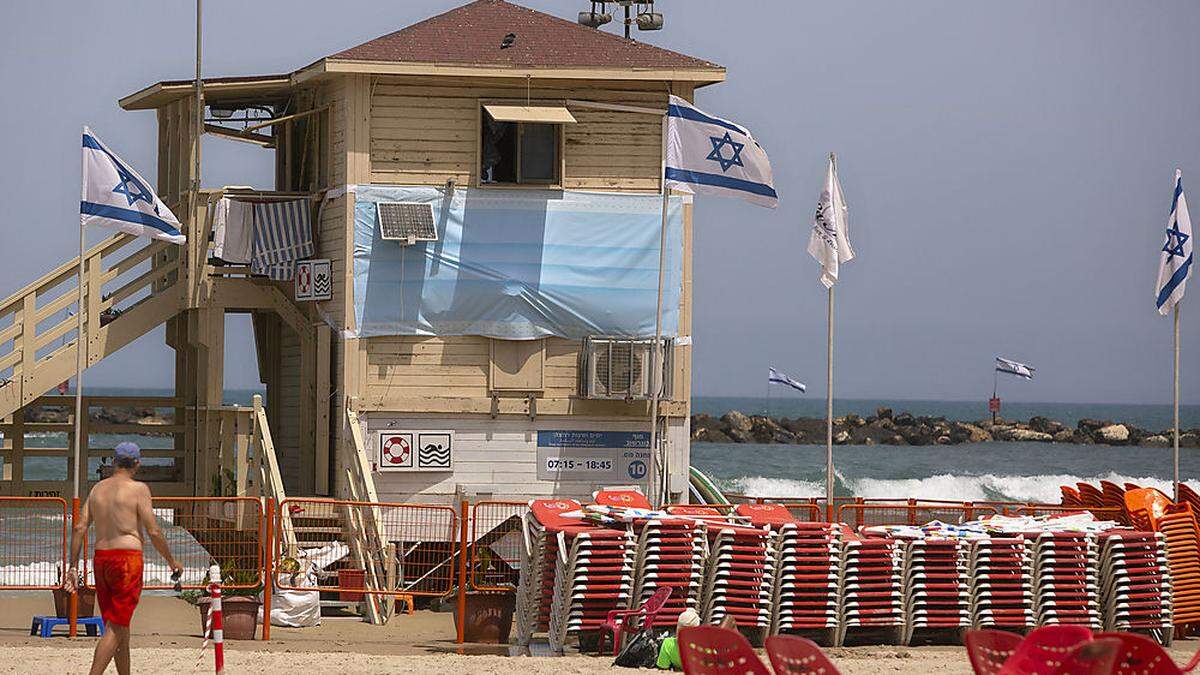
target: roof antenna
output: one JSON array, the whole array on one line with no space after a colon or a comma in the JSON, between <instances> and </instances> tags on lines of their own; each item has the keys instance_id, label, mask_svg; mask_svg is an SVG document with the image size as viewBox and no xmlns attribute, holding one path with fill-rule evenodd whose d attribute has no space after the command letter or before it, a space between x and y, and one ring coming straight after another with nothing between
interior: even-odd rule
<instances>
[{"instance_id":1,"label":"roof antenna","mask_svg":"<svg viewBox=\"0 0 1200 675\"><path fill-rule=\"evenodd\" d=\"M506 49L510 47L515 41L517 37L515 33L508 33L503 39L500 46L500 49Z\"/></svg>"}]
</instances>

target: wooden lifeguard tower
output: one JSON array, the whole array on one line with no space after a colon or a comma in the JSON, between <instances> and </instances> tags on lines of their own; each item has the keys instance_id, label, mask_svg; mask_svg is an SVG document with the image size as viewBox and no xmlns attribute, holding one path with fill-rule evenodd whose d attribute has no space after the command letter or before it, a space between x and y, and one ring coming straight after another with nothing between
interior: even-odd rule
<instances>
[{"instance_id":1,"label":"wooden lifeguard tower","mask_svg":"<svg viewBox=\"0 0 1200 675\"><path fill-rule=\"evenodd\" d=\"M445 200L535 195L557 208L563 199L609 200L617 210L638 208L662 192L663 117L670 93L690 100L696 88L724 80L723 67L498 0L479 0L287 73L203 80L204 134L275 150L274 189L208 188L193 199L194 80L160 81L119 100L125 110L154 110L158 120L157 192L185 224L185 247L115 235L85 253L84 331L74 333L76 259L0 301L0 428L5 468L0 494L70 494L69 482L29 480L22 469L32 456L70 457L71 448L33 449L27 439L34 430L70 433L70 422L33 422L33 409L69 405L69 398L46 395L72 375L78 348L90 366L161 324L176 355L176 396L132 400L88 399L87 409L127 405L170 410L171 447L150 454L170 461L156 494L267 493L446 502L457 496L585 496L601 484L645 483L650 404L647 336L547 334L508 339L486 334L364 331L362 306L363 270L364 235L376 251L408 245L408 261L430 259L417 235L431 212L438 238L451 206L412 207L415 191L435 191ZM310 205L313 259L330 261L329 298L312 301L297 298L295 281L276 281L213 257L214 216L223 197L254 205L302 198ZM671 493L687 492L691 347L691 205L680 204L679 283L660 426ZM267 404L257 412L225 406L222 389L226 313L250 313ZM373 209L381 220L363 229L365 186L381 191L410 189L400 206ZM82 436L145 432L145 425L91 422ZM468 210L463 218L476 232L488 226ZM84 456L106 453L87 441ZM461 264L470 265L469 246L461 246ZM388 264L372 257L372 275Z\"/></svg>"}]
</instances>

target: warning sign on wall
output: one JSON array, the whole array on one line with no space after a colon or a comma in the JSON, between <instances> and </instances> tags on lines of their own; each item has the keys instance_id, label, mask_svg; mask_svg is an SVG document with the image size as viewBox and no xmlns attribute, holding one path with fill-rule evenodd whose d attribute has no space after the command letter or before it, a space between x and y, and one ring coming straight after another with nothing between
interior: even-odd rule
<instances>
[{"instance_id":1,"label":"warning sign on wall","mask_svg":"<svg viewBox=\"0 0 1200 675\"><path fill-rule=\"evenodd\" d=\"M432 472L453 470L453 431L398 431L388 430L378 432L378 470L385 472Z\"/></svg>"},{"instance_id":2,"label":"warning sign on wall","mask_svg":"<svg viewBox=\"0 0 1200 675\"><path fill-rule=\"evenodd\" d=\"M332 265L329 259L302 260L296 264L295 279L295 297L297 301L323 301L332 299Z\"/></svg>"}]
</instances>

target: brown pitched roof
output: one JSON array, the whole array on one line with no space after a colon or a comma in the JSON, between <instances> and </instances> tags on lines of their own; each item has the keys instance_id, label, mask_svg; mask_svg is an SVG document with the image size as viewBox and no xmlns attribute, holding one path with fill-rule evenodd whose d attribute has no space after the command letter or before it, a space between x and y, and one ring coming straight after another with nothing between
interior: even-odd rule
<instances>
[{"instance_id":1,"label":"brown pitched roof","mask_svg":"<svg viewBox=\"0 0 1200 675\"><path fill-rule=\"evenodd\" d=\"M721 69L716 64L599 30L588 28L564 19L499 0L476 0L468 4L327 57L331 60L356 61L463 64L520 67L557 67L675 69ZM517 36L510 47L502 49L501 43L509 32Z\"/></svg>"}]
</instances>

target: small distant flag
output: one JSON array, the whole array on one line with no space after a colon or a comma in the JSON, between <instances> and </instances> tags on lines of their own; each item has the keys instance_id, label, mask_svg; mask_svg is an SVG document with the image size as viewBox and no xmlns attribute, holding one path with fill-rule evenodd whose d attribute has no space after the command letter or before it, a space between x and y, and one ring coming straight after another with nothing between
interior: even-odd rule
<instances>
[{"instance_id":1,"label":"small distant flag","mask_svg":"<svg viewBox=\"0 0 1200 675\"><path fill-rule=\"evenodd\" d=\"M838 279L840 265L854 258L855 254L848 238L848 209L837 173L834 157L831 153L828 165L826 179L818 203L807 250L814 259L822 265L821 283L827 288L832 288Z\"/></svg>"},{"instance_id":2,"label":"small distant flag","mask_svg":"<svg viewBox=\"0 0 1200 675\"><path fill-rule=\"evenodd\" d=\"M1176 303L1180 301L1184 295L1186 282L1192 272L1193 252L1192 231L1189 213L1182 186L1181 171L1176 169L1175 186L1169 222L1166 231L1166 241L1161 250L1160 257L1160 265L1157 283L1156 305L1160 314L1167 315Z\"/></svg>"},{"instance_id":3,"label":"small distant flag","mask_svg":"<svg viewBox=\"0 0 1200 675\"><path fill-rule=\"evenodd\" d=\"M806 393L806 385L793 379L787 375L778 371L773 367L769 367L769 383L773 383L782 384L790 387L802 393Z\"/></svg>"},{"instance_id":4,"label":"small distant flag","mask_svg":"<svg viewBox=\"0 0 1200 675\"><path fill-rule=\"evenodd\" d=\"M769 157L746 128L729 121L710 115L696 108L682 98L672 95L668 104L665 182L667 187L690 193L698 192L737 197L774 209L778 204Z\"/></svg>"},{"instance_id":5,"label":"small distant flag","mask_svg":"<svg viewBox=\"0 0 1200 675\"><path fill-rule=\"evenodd\" d=\"M1011 374L1029 380L1033 379L1035 368L1026 364L1007 359L1000 357L996 357L995 371Z\"/></svg>"},{"instance_id":6,"label":"small distant flag","mask_svg":"<svg viewBox=\"0 0 1200 675\"><path fill-rule=\"evenodd\" d=\"M99 225L137 236L145 236L178 244L185 244L186 238L180 231L180 222L149 186L148 182L104 145L89 128L84 127L82 139L82 160L83 174L81 204L81 226Z\"/></svg>"}]
</instances>

